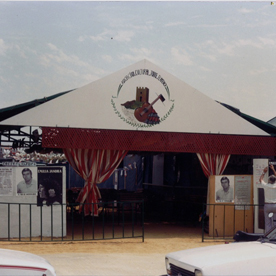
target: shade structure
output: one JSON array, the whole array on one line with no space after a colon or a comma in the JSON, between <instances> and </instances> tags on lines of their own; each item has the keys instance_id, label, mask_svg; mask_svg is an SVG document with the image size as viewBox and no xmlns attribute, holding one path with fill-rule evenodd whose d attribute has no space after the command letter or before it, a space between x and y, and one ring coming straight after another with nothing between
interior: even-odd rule
<instances>
[{"instance_id":1,"label":"shade structure","mask_svg":"<svg viewBox=\"0 0 276 276\"><path fill-rule=\"evenodd\" d=\"M43 130L43 146L50 148L77 148L123 150L136 151L167 152L183 152L202 153L225 154L261 155L266 156L272 156L276 154L275 145L276 142L274 137L266 136L250 136L211 134L159 132L135 131L103 130L64 128L45 128Z\"/></svg>"},{"instance_id":2,"label":"shade structure","mask_svg":"<svg viewBox=\"0 0 276 276\"><path fill-rule=\"evenodd\" d=\"M43 130L42 142L44 147L59 148L76 148L119 149L142 151L166 151L232 154L249 154L276 155L275 138L231 111L186 83L167 72L158 66L147 60L143 60L117 72L54 99L1 122L3 125L32 126L40 126Z\"/></svg>"}]
</instances>

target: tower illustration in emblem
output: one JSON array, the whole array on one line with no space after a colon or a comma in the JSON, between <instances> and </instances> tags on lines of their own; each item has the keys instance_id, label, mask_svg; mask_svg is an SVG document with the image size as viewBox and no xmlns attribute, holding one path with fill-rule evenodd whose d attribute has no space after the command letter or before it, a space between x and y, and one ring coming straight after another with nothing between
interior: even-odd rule
<instances>
[{"instance_id":1,"label":"tower illustration in emblem","mask_svg":"<svg viewBox=\"0 0 276 276\"><path fill-rule=\"evenodd\" d=\"M137 87L136 90L136 100L128 101L121 105L125 107L131 114L133 111L134 118L140 122L143 123L152 125L160 123L160 119L157 113L153 107L154 104L159 100L163 101L164 103L165 99L161 94L151 103L149 103L149 89L146 87Z\"/></svg>"}]
</instances>

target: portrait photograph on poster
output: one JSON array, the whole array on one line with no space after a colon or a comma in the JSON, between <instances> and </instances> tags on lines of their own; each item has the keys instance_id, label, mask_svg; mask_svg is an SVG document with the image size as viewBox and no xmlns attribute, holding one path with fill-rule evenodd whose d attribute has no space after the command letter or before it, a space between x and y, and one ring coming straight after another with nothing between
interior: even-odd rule
<instances>
[{"instance_id":1,"label":"portrait photograph on poster","mask_svg":"<svg viewBox=\"0 0 276 276\"><path fill-rule=\"evenodd\" d=\"M36 195L37 193L37 168L35 167L16 167L15 169L14 167L15 172L16 194L19 195Z\"/></svg>"},{"instance_id":2,"label":"portrait photograph on poster","mask_svg":"<svg viewBox=\"0 0 276 276\"><path fill-rule=\"evenodd\" d=\"M234 202L234 176L226 176L222 175L224 176L216 176L215 179L215 202Z\"/></svg>"},{"instance_id":3,"label":"portrait photograph on poster","mask_svg":"<svg viewBox=\"0 0 276 276\"><path fill-rule=\"evenodd\" d=\"M42 168L38 168L38 189L37 202L37 206L44 206L42 205L50 206L54 204L62 204L62 168L58 167L40 167Z\"/></svg>"}]
</instances>

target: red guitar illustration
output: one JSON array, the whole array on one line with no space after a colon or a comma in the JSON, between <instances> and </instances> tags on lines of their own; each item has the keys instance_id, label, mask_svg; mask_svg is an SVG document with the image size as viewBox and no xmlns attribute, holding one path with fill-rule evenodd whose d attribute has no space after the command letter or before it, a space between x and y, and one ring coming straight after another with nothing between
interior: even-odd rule
<instances>
[{"instance_id":1,"label":"red guitar illustration","mask_svg":"<svg viewBox=\"0 0 276 276\"><path fill-rule=\"evenodd\" d=\"M150 104L146 102L144 103L142 107L138 108L135 109L134 114L136 118L139 122L146 122L148 120L148 116L152 113L154 112L156 114L155 117L159 118L155 112L152 106L160 99L163 103L165 100L165 99L161 94Z\"/></svg>"}]
</instances>

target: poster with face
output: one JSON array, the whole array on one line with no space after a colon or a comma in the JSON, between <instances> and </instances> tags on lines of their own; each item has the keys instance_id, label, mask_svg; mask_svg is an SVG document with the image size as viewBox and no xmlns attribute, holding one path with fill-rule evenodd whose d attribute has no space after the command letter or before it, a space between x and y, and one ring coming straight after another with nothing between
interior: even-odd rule
<instances>
[{"instance_id":1,"label":"poster with face","mask_svg":"<svg viewBox=\"0 0 276 276\"><path fill-rule=\"evenodd\" d=\"M215 179L215 192L216 190L215 197L215 202L234 202L234 176L226 176L222 175L224 176L216 176Z\"/></svg>"},{"instance_id":2,"label":"poster with face","mask_svg":"<svg viewBox=\"0 0 276 276\"><path fill-rule=\"evenodd\" d=\"M37 202L37 206L44 206L42 205L50 206L54 204L62 204L62 194L63 172L61 167L40 167L42 168L38 168L38 189Z\"/></svg>"},{"instance_id":3,"label":"poster with face","mask_svg":"<svg viewBox=\"0 0 276 276\"><path fill-rule=\"evenodd\" d=\"M16 194L19 195L36 195L37 193L37 168L35 167L16 167L15 169L14 167L16 179Z\"/></svg>"}]
</instances>

